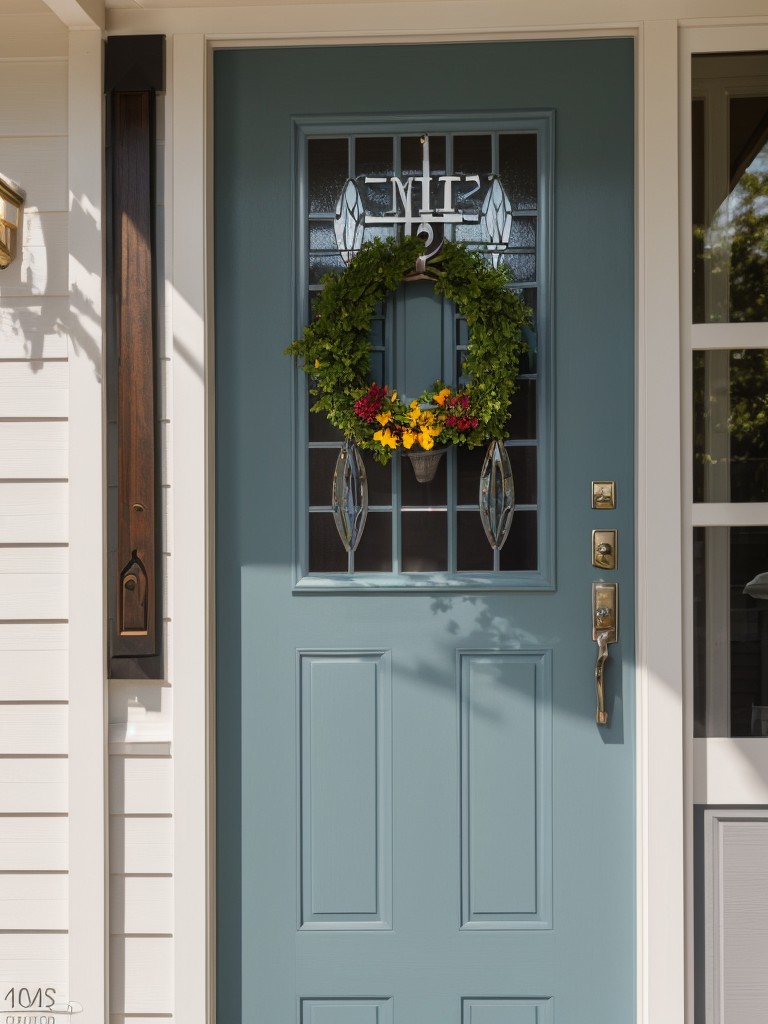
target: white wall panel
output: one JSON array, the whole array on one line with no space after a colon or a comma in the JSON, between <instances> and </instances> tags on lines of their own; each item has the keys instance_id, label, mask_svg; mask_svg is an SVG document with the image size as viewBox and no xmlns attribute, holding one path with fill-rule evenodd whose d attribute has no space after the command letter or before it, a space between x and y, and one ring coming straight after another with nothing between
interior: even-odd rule
<instances>
[{"instance_id":1,"label":"white wall panel","mask_svg":"<svg viewBox=\"0 0 768 1024\"><path fill-rule=\"evenodd\" d=\"M171 814L173 807L173 768L171 757L113 756L110 760L109 774L110 814Z\"/></svg>"},{"instance_id":2,"label":"white wall panel","mask_svg":"<svg viewBox=\"0 0 768 1024\"><path fill-rule=\"evenodd\" d=\"M68 784L68 768L67 759L62 757L16 758L4 756L0 758L0 814L58 814L67 812Z\"/></svg>"},{"instance_id":3,"label":"white wall panel","mask_svg":"<svg viewBox=\"0 0 768 1024\"><path fill-rule=\"evenodd\" d=\"M21 55L33 54L37 57L49 58L67 56L67 36L65 28L61 21L52 14L20 12L16 14L8 14L3 3L3 30L0 34L0 60L7 58L16 59Z\"/></svg>"},{"instance_id":4,"label":"white wall panel","mask_svg":"<svg viewBox=\"0 0 768 1024\"><path fill-rule=\"evenodd\" d=\"M166 937L132 937L112 936L110 943L110 1013L150 1014L171 1013L173 1009L174 970L173 965L173 939Z\"/></svg>"},{"instance_id":5,"label":"white wall panel","mask_svg":"<svg viewBox=\"0 0 768 1024\"><path fill-rule=\"evenodd\" d=\"M170 874L174 871L173 856L173 820L169 817L125 817L112 815L110 819L110 871L115 874Z\"/></svg>"},{"instance_id":6,"label":"white wall panel","mask_svg":"<svg viewBox=\"0 0 768 1024\"><path fill-rule=\"evenodd\" d=\"M36 987L41 984L54 986L64 991L67 986L68 938L65 934L47 933L40 934L30 933L26 934L0 933L0 982L4 985L31 985Z\"/></svg>"},{"instance_id":7,"label":"white wall panel","mask_svg":"<svg viewBox=\"0 0 768 1024\"><path fill-rule=\"evenodd\" d=\"M66 417L68 412L68 369L66 361L6 361L0 374L0 418L15 417L35 418L48 417Z\"/></svg>"},{"instance_id":8,"label":"white wall panel","mask_svg":"<svg viewBox=\"0 0 768 1024\"><path fill-rule=\"evenodd\" d=\"M173 879L170 875L154 876L131 876L113 875L110 880L110 934L147 934L170 935L173 930Z\"/></svg>"},{"instance_id":9,"label":"white wall panel","mask_svg":"<svg viewBox=\"0 0 768 1024\"><path fill-rule=\"evenodd\" d=\"M0 874L0 921L4 930L37 931L67 930L67 899L68 879L65 873L55 874Z\"/></svg>"},{"instance_id":10,"label":"white wall panel","mask_svg":"<svg viewBox=\"0 0 768 1024\"><path fill-rule=\"evenodd\" d=\"M0 94L4 98L0 108L0 136L20 136L65 134L67 130L67 61L37 61L31 60L0 63Z\"/></svg>"},{"instance_id":11,"label":"white wall panel","mask_svg":"<svg viewBox=\"0 0 768 1024\"><path fill-rule=\"evenodd\" d=\"M41 212L66 211L68 207L67 174L67 139L63 136L42 136L38 137L12 137L3 140L0 156L0 174L21 184L25 195L24 210Z\"/></svg>"},{"instance_id":12,"label":"white wall panel","mask_svg":"<svg viewBox=\"0 0 768 1024\"><path fill-rule=\"evenodd\" d=\"M4 270L1 294L5 297L17 297L51 295L66 296L68 289L68 218L62 213L30 213L24 216L17 249L17 258Z\"/></svg>"},{"instance_id":13,"label":"white wall panel","mask_svg":"<svg viewBox=\"0 0 768 1024\"><path fill-rule=\"evenodd\" d=\"M57 871L68 870L68 822L66 817L0 816L0 871Z\"/></svg>"},{"instance_id":14,"label":"white wall panel","mask_svg":"<svg viewBox=\"0 0 768 1024\"><path fill-rule=\"evenodd\" d=\"M65 543L67 539L67 485L63 483L14 483L0 482L0 544L31 543Z\"/></svg>"},{"instance_id":15,"label":"white wall panel","mask_svg":"<svg viewBox=\"0 0 768 1024\"><path fill-rule=\"evenodd\" d=\"M68 577L67 550L63 547L22 547L18 548L0 548L0 619L19 619L23 620L46 619L63 619L67 618L68 596Z\"/></svg>"},{"instance_id":16,"label":"white wall panel","mask_svg":"<svg viewBox=\"0 0 768 1024\"><path fill-rule=\"evenodd\" d=\"M0 623L0 701L66 700L68 691L67 638L67 627L65 623Z\"/></svg>"},{"instance_id":17,"label":"white wall panel","mask_svg":"<svg viewBox=\"0 0 768 1024\"><path fill-rule=\"evenodd\" d=\"M67 748L68 708L66 704L2 704L0 708L0 749L7 755L41 755L66 754Z\"/></svg>"},{"instance_id":18,"label":"white wall panel","mask_svg":"<svg viewBox=\"0 0 768 1024\"><path fill-rule=\"evenodd\" d=\"M66 324L69 316L68 299L61 297L3 297L0 289L0 359L31 360L65 358L67 354Z\"/></svg>"},{"instance_id":19,"label":"white wall panel","mask_svg":"<svg viewBox=\"0 0 768 1024\"><path fill-rule=\"evenodd\" d=\"M0 479L66 479L68 472L68 431L66 421L0 421Z\"/></svg>"}]
</instances>

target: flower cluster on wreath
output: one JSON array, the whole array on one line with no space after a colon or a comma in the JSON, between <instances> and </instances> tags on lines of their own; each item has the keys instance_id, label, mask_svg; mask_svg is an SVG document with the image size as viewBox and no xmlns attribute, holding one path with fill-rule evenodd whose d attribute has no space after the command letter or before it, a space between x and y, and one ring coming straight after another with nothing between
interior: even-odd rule
<instances>
[{"instance_id":1,"label":"flower cluster on wreath","mask_svg":"<svg viewBox=\"0 0 768 1024\"><path fill-rule=\"evenodd\" d=\"M364 244L343 273L324 277L312 320L301 337L285 351L302 359L302 369L311 377L310 392L316 399L310 411L325 414L330 423L384 464L398 448L430 450L436 446L461 444L471 448L505 436L511 398L516 388L520 358L526 348L521 328L530 323L531 313L519 294L510 287L510 274L504 265L494 267L478 252L448 241L426 264L425 275L432 280L436 292L453 301L466 320L470 337L462 369L470 383L454 389L438 380L435 385L407 404L385 385L370 381L371 323L376 306L407 277L424 251L421 239L409 235L402 239L375 240Z\"/></svg>"},{"instance_id":2,"label":"flower cluster on wreath","mask_svg":"<svg viewBox=\"0 0 768 1024\"><path fill-rule=\"evenodd\" d=\"M479 419L472 414L470 388L465 388L457 392L437 381L432 389L426 391L407 406L399 400L397 392L389 393L387 386L379 386L373 383L365 394L354 403L355 414L366 424L379 423L379 428L372 433L372 441L393 450L399 447L410 451L414 446L429 451L435 446L462 443L469 432L479 426Z\"/></svg>"}]
</instances>

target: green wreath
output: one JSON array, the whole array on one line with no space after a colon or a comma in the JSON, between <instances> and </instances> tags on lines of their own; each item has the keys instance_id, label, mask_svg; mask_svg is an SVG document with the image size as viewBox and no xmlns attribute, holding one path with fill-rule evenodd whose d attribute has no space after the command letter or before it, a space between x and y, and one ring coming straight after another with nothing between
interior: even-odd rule
<instances>
[{"instance_id":1,"label":"green wreath","mask_svg":"<svg viewBox=\"0 0 768 1024\"><path fill-rule=\"evenodd\" d=\"M521 328L531 322L531 311L510 287L510 276L505 266L493 267L477 252L448 241L426 265L424 275L433 281L436 292L453 301L466 320L469 332L468 352L463 367L470 383L454 390L440 381L406 405L394 391L370 381L370 330L375 307L406 278L424 252L421 239L410 236L400 239L375 240L364 244L341 275L326 275L314 309L314 317L301 338L289 345L285 353L302 358L302 368L312 379L311 394L318 397L310 411L325 413L327 420L361 448L371 450L378 461L386 465L395 449L428 450L436 446L463 444L470 448L507 436L506 425L511 397L515 393L520 359L526 348Z\"/></svg>"}]
</instances>

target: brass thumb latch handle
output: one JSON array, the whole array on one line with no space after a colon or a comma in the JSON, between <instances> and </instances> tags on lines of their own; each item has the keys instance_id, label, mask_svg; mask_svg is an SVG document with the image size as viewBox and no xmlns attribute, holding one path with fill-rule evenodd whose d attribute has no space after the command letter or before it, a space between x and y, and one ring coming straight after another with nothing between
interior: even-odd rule
<instances>
[{"instance_id":1,"label":"brass thumb latch handle","mask_svg":"<svg viewBox=\"0 0 768 1024\"><path fill-rule=\"evenodd\" d=\"M596 720L598 725L608 725L608 714L605 704L605 687L604 672L608 654L608 645L616 642L618 633L617 622L618 584L593 583L592 590L593 629L592 635L598 646L598 650L595 671L595 683L597 703Z\"/></svg>"}]
</instances>

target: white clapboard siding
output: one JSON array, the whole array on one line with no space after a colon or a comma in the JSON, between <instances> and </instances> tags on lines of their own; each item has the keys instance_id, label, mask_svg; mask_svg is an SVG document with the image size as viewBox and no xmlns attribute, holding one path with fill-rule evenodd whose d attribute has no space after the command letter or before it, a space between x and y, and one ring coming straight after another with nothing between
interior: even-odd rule
<instances>
[{"instance_id":1,"label":"white clapboard siding","mask_svg":"<svg viewBox=\"0 0 768 1024\"><path fill-rule=\"evenodd\" d=\"M17 247L17 257L3 272L0 295L4 297L53 295L64 296L68 294L68 217L59 213L30 214L25 217Z\"/></svg>"},{"instance_id":2,"label":"white clapboard siding","mask_svg":"<svg viewBox=\"0 0 768 1024\"><path fill-rule=\"evenodd\" d=\"M68 809L68 763L65 757L26 757L16 758L4 756L0 758L0 814L54 814L65 813Z\"/></svg>"},{"instance_id":3,"label":"white clapboard siding","mask_svg":"<svg viewBox=\"0 0 768 1024\"><path fill-rule=\"evenodd\" d=\"M6 755L47 755L66 754L68 749L68 706L64 704L0 704L0 750Z\"/></svg>"},{"instance_id":4,"label":"white clapboard siding","mask_svg":"<svg viewBox=\"0 0 768 1024\"><path fill-rule=\"evenodd\" d=\"M34 10L33 0L23 0L28 5L27 10L10 12L8 8L8 0L4 0L2 7L3 22L0 37L0 59L9 58L13 59L34 54L36 58L59 58L67 56L67 32L63 23L50 12Z\"/></svg>"},{"instance_id":5,"label":"white clapboard siding","mask_svg":"<svg viewBox=\"0 0 768 1024\"><path fill-rule=\"evenodd\" d=\"M67 902L68 878L67 873L53 874L33 874L16 873L12 874L0 874L0 922L3 930L38 931L66 930L68 926Z\"/></svg>"},{"instance_id":6,"label":"white clapboard siding","mask_svg":"<svg viewBox=\"0 0 768 1024\"><path fill-rule=\"evenodd\" d=\"M0 816L0 871L63 871L68 869L68 822L65 816Z\"/></svg>"},{"instance_id":7,"label":"white clapboard siding","mask_svg":"<svg viewBox=\"0 0 768 1024\"><path fill-rule=\"evenodd\" d=\"M27 360L3 362L0 377L0 418L11 418L66 417L68 413L68 385L69 371L66 361Z\"/></svg>"},{"instance_id":8,"label":"white clapboard siding","mask_svg":"<svg viewBox=\"0 0 768 1024\"><path fill-rule=\"evenodd\" d=\"M0 136L21 136L66 134L68 117L67 104L68 82L67 61L37 61L31 60L0 63L0 93L4 101L0 105Z\"/></svg>"},{"instance_id":9,"label":"white clapboard siding","mask_svg":"<svg viewBox=\"0 0 768 1024\"><path fill-rule=\"evenodd\" d=\"M135 937L112 936L110 940L110 1013L141 1014L171 1013L173 1008L173 991L174 973L173 940L168 937Z\"/></svg>"},{"instance_id":10,"label":"white clapboard siding","mask_svg":"<svg viewBox=\"0 0 768 1024\"><path fill-rule=\"evenodd\" d=\"M68 211L67 166L67 138L62 136L48 137L20 137L3 139L0 152L0 176L23 183L25 211L50 212Z\"/></svg>"},{"instance_id":11,"label":"white clapboard siding","mask_svg":"<svg viewBox=\"0 0 768 1024\"><path fill-rule=\"evenodd\" d=\"M0 619L6 620L65 619L68 613L68 550L64 547L23 547L19 548L0 548Z\"/></svg>"},{"instance_id":12,"label":"white clapboard siding","mask_svg":"<svg viewBox=\"0 0 768 1024\"><path fill-rule=\"evenodd\" d=\"M0 544L31 543L65 543L67 539L67 484L60 482L53 483L45 482L18 483L0 482Z\"/></svg>"},{"instance_id":13,"label":"white clapboard siding","mask_svg":"<svg viewBox=\"0 0 768 1024\"><path fill-rule=\"evenodd\" d=\"M110 879L110 929L112 934L157 935L170 935L173 930L173 879L170 875L158 876L132 876L112 875Z\"/></svg>"},{"instance_id":14,"label":"white clapboard siding","mask_svg":"<svg viewBox=\"0 0 768 1024\"><path fill-rule=\"evenodd\" d=\"M67 323L69 315L69 298L60 296L27 298L3 298L3 289L0 284L0 359L29 359L36 360L66 358L68 353ZM0 146L6 144L3 139Z\"/></svg>"},{"instance_id":15,"label":"white clapboard siding","mask_svg":"<svg viewBox=\"0 0 768 1024\"><path fill-rule=\"evenodd\" d=\"M0 479L65 479L68 474L68 427L66 421L0 421ZM0 377L4 371L0 365Z\"/></svg>"},{"instance_id":16,"label":"white clapboard siding","mask_svg":"<svg viewBox=\"0 0 768 1024\"><path fill-rule=\"evenodd\" d=\"M171 874L173 870L173 822L171 816L145 817L125 817L113 814L110 818L110 871L115 874Z\"/></svg>"},{"instance_id":17,"label":"white clapboard siding","mask_svg":"<svg viewBox=\"0 0 768 1024\"><path fill-rule=\"evenodd\" d=\"M66 623L7 623L0 623L0 701L13 701L66 700L68 695L67 630Z\"/></svg>"},{"instance_id":18,"label":"white clapboard siding","mask_svg":"<svg viewBox=\"0 0 768 1024\"><path fill-rule=\"evenodd\" d=\"M0 933L0 982L4 985L25 986L35 989L40 986L56 988L63 993L68 990L68 935L58 933Z\"/></svg>"},{"instance_id":19,"label":"white clapboard siding","mask_svg":"<svg viewBox=\"0 0 768 1024\"><path fill-rule=\"evenodd\" d=\"M170 814L173 809L173 785L172 762L170 757L116 756L109 759L109 773L110 813L115 814Z\"/></svg>"}]
</instances>

